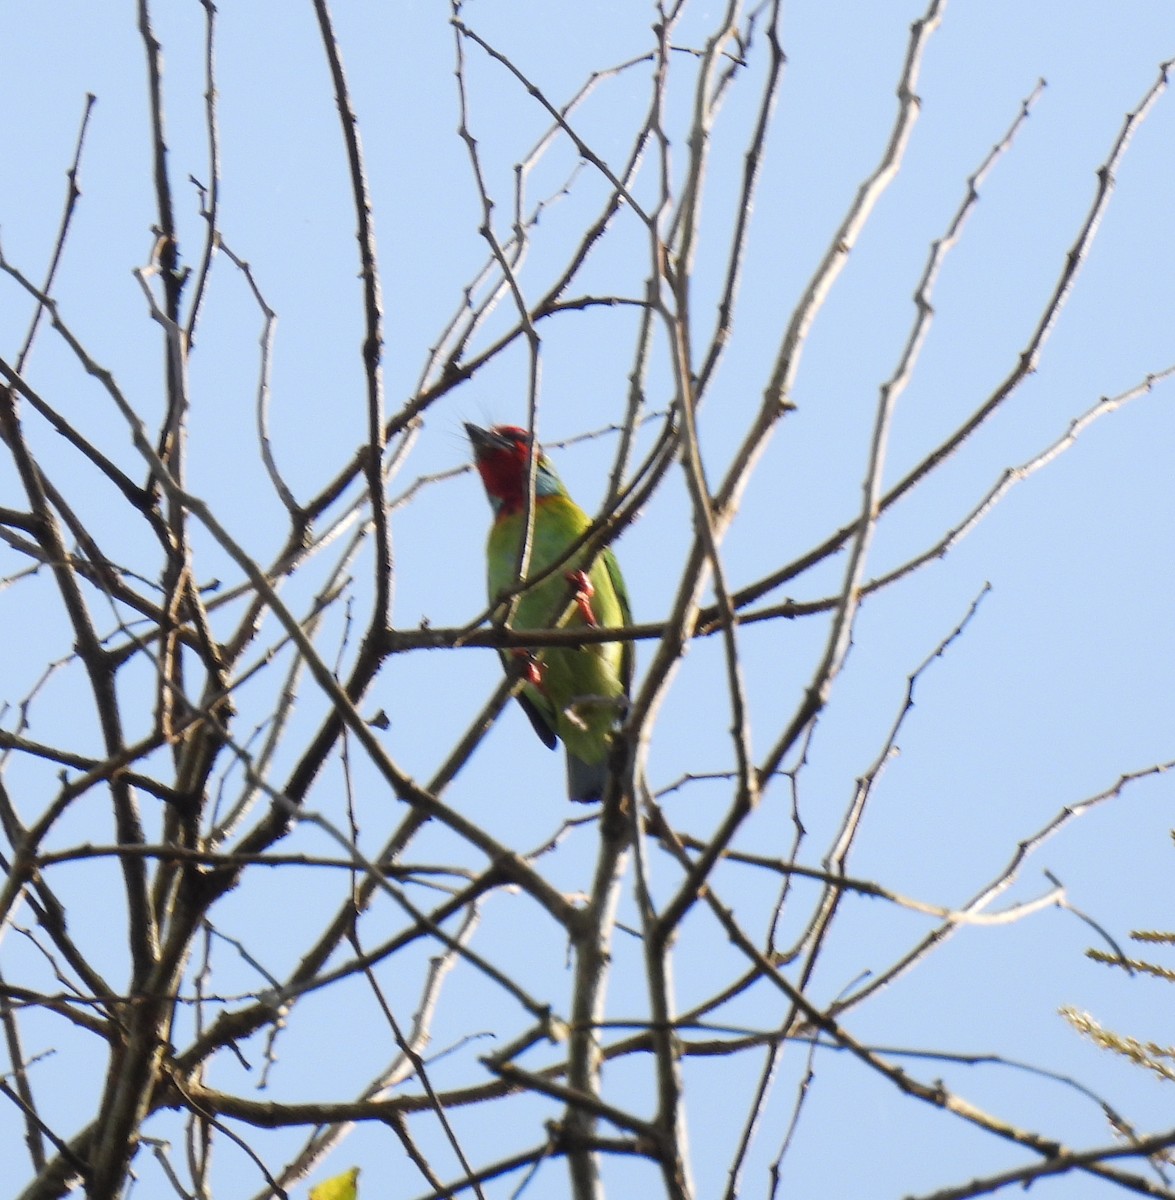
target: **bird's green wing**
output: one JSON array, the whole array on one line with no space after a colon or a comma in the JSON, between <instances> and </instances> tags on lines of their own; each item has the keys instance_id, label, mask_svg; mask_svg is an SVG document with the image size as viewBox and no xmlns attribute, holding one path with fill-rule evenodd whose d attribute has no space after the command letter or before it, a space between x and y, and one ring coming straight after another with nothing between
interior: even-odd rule
<instances>
[{"instance_id":1,"label":"bird's green wing","mask_svg":"<svg viewBox=\"0 0 1175 1200\"><path fill-rule=\"evenodd\" d=\"M600 557L606 569L620 608L624 625L632 624L631 610L624 579L615 556L610 548L605 548ZM626 697L630 691L634 666L634 645L632 641L624 641L622 645L621 672L621 681Z\"/></svg>"}]
</instances>

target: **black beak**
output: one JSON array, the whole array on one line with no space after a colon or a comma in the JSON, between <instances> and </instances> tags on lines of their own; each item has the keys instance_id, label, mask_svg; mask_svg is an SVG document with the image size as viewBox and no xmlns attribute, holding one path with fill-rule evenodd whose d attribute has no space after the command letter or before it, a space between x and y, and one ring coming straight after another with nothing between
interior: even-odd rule
<instances>
[{"instance_id":1,"label":"black beak","mask_svg":"<svg viewBox=\"0 0 1175 1200\"><path fill-rule=\"evenodd\" d=\"M491 432L466 421L464 427L472 445L476 451L483 448L487 449L495 446L498 440Z\"/></svg>"},{"instance_id":2,"label":"black beak","mask_svg":"<svg viewBox=\"0 0 1175 1200\"><path fill-rule=\"evenodd\" d=\"M516 435L519 431L511 430L511 434L516 436L507 436L493 429L484 429L467 422L463 424L474 450L475 456L488 451L512 451L516 449L517 443Z\"/></svg>"}]
</instances>

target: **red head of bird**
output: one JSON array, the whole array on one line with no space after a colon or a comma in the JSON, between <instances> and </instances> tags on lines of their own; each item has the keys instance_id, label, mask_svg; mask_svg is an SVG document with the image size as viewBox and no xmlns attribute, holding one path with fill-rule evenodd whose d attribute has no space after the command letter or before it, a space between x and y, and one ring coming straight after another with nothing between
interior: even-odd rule
<instances>
[{"instance_id":1,"label":"red head of bird","mask_svg":"<svg viewBox=\"0 0 1175 1200\"><path fill-rule=\"evenodd\" d=\"M466 422L465 428L473 447L476 466L496 516L523 510L526 501L533 438L525 430L516 426L500 425L487 430ZM534 452L537 460L535 497L566 494L565 489L549 460L537 447Z\"/></svg>"}]
</instances>

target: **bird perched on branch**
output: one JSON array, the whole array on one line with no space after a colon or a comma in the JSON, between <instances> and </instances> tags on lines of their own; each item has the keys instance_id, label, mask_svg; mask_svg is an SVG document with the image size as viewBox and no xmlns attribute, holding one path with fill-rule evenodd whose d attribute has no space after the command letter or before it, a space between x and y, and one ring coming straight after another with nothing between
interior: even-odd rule
<instances>
[{"instance_id":1,"label":"bird perched on branch","mask_svg":"<svg viewBox=\"0 0 1175 1200\"><path fill-rule=\"evenodd\" d=\"M517 670L527 679L518 699L539 737L552 749L560 739L566 749L568 788L571 800L585 802L602 798L607 778L607 759L613 731L626 706L633 668L632 643L604 642L578 646L504 650L501 657L508 670ZM601 550L588 567L583 551L562 559L592 522L571 499L548 458L535 446L536 471L531 549L525 577L542 580L521 593L509 624L516 629L616 627L630 623L629 605L620 569L610 549ZM466 423L477 467L494 514L487 542L487 583L491 604L516 583L521 544L525 531L532 439L525 430L508 425L485 429Z\"/></svg>"}]
</instances>

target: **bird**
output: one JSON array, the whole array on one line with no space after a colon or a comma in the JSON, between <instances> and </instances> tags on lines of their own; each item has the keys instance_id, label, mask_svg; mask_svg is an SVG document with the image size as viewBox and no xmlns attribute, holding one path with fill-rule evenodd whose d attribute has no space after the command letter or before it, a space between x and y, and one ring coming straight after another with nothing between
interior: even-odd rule
<instances>
[{"instance_id":1,"label":"bird","mask_svg":"<svg viewBox=\"0 0 1175 1200\"><path fill-rule=\"evenodd\" d=\"M517 698L539 737L552 750L561 740L566 753L568 794L573 802L602 800L608 776L608 757L615 728L627 707L633 669L632 642L597 642L583 645L500 651L507 672L519 671L526 680ZM487 586L491 604L517 582L520 548L525 531L528 485L533 439L525 429L504 424L487 429L465 423L475 462L494 516L487 539ZM514 629L617 627L630 624L630 608L624 581L612 550L605 547L584 570L587 557L581 550L540 582L521 593L509 623ZM559 562L592 521L572 499L547 456L535 445L535 481L532 534L527 576L534 579Z\"/></svg>"}]
</instances>

